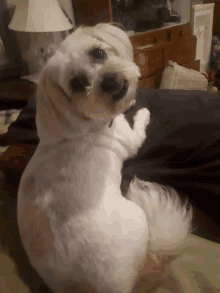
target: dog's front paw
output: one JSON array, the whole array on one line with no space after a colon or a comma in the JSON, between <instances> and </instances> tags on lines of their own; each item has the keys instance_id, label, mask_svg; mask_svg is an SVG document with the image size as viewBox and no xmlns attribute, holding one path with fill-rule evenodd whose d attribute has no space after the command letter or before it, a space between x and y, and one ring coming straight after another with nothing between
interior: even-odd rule
<instances>
[{"instance_id":1,"label":"dog's front paw","mask_svg":"<svg viewBox=\"0 0 220 293\"><path fill-rule=\"evenodd\" d=\"M134 117L134 129L144 130L145 131L148 124L149 124L150 120L150 113L148 109L147 108L143 108L139 110L138 111Z\"/></svg>"}]
</instances>

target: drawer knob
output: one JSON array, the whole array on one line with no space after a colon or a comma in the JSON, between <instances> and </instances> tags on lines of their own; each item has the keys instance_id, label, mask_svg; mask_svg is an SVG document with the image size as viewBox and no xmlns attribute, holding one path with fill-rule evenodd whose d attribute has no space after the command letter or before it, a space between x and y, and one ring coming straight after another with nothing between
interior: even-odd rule
<instances>
[{"instance_id":1,"label":"drawer knob","mask_svg":"<svg viewBox=\"0 0 220 293\"><path fill-rule=\"evenodd\" d=\"M167 31L166 34L167 34L166 39L167 41L171 41L171 31Z\"/></svg>"}]
</instances>

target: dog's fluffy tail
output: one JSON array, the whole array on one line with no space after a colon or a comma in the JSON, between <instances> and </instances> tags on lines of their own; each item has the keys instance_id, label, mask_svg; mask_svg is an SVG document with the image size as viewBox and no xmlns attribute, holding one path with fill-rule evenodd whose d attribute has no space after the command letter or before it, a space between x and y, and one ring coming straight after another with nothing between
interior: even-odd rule
<instances>
[{"instance_id":1,"label":"dog's fluffy tail","mask_svg":"<svg viewBox=\"0 0 220 293\"><path fill-rule=\"evenodd\" d=\"M177 255L184 247L184 241L188 233L192 232L192 208L188 208L188 203L183 204L175 190L163 186L156 183L145 182L135 178L131 183L128 191L127 198L139 205L145 212L149 225L149 247L148 254L156 256L169 255Z\"/></svg>"}]
</instances>

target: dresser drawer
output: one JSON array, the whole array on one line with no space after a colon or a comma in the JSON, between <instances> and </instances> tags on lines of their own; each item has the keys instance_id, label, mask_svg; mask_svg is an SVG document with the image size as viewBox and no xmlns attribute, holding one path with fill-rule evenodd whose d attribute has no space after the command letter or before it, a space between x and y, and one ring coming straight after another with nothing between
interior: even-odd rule
<instances>
[{"instance_id":1,"label":"dresser drawer","mask_svg":"<svg viewBox=\"0 0 220 293\"><path fill-rule=\"evenodd\" d=\"M154 44L154 45L162 43L177 41L181 41L183 38L191 36L191 27L189 23L186 24L178 25L155 30L149 31L142 33L137 34L131 37L130 38L131 41L134 47L142 46L147 45Z\"/></svg>"},{"instance_id":2,"label":"dresser drawer","mask_svg":"<svg viewBox=\"0 0 220 293\"><path fill-rule=\"evenodd\" d=\"M136 63L139 67L141 71L141 76L142 78L145 77L155 74L159 73L159 72L163 71L163 47L160 46L156 48L155 47L151 49L143 50L140 52L134 55L134 59Z\"/></svg>"},{"instance_id":3,"label":"dresser drawer","mask_svg":"<svg viewBox=\"0 0 220 293\"><path fill-rule=\"evenodd\" d=\"M189 24L185 24L183 25L178 25L173 27L169 27L165 30L166 36L166 41L174 42L177 41L181 41L185 38L187 37L191 37L191 28Z\"/></svg>"},{"instance_id":4,"label":"dresser drawer","mask_svg":"<svg viewBox=\"0 0 220 293\"><path fill-rule=\"evenodd\" d=\"M186 68L195 70L199 72L200 70L200 60L194 60L190 62L185 64L182 64L182 66Z\"/></svg>"},{"instance_id":5,"label":"dresser drawer","mask_svg":"<svg viewBox=\"0 0 220 293\"><path fill-rule=\"evenodd\" d=\"M150 31L143 33L138 34L134 36L130 37L133 47L156 44L166 42L166 31L163 29L159 30L156 30Z\"/></svg>"},{"instance_id":6,"label":"dresser drawer","mask_svg":"<svg viewBox=\"0 0 220 293\"><path fill-rule=\"evenodd\" d=\"M191 37L184 38L184 41L180 42L172 42L171 44L167 45L164 46L164 67L168 66L168 61L171 60L178 63L180 65L191 62L192 61L196 58L196 48L197 40L195 36Z\"/></svg>"},{"instance_id":7,"label":"dresser drawer","mask_svg":"<svg viewBox=\"0 0 220 293\"><path fill-rule=\"evenodd\" d=\"M146 78L141 79L139 82L139 87L142 89L154 88L158 89L160 86L160 85L162 78L163 72L160 73Z\"/></svg>"}]
</instances>

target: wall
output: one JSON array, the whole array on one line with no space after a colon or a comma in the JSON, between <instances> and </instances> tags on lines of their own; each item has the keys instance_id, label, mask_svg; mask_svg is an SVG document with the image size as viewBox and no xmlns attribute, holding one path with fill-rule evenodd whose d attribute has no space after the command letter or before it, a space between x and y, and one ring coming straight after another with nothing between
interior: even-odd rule
<instances>
[{"instance_id":1,"label":"wall","mask_svg":"<svg viewBox=\"0 0 220 293\"><path fill-rule=\"evenodd\" d=\"M206 0L192 0L192 5L203 4L205 1Z\"/></svg>"},{"instance_id":2,"label":"wall","mask_svg":"<svg viewBox=\"0 0 220 293\"><path fill-rule=\"evenodd\" d=\"M40 70L42 66L42 60L38 57L41 56L42 58L42 53L40 53L42 48L46 49L52 44L52 46L57 47L66 36L67 36L68 32L44 33L32 33L13 31L8 29L8 25L12 17L16 6L23 2L22 0L1 0L0 7L0 35L5 48L5 54L8 62L8 66L6 65L0 67L0 78L14 73L17 74L32 74ZM64 9L67 14L69 18L75 26L74 15L72 5L72 0L58 0L60 6Z\"/></svg>"},{"instance_id":3,"label":"wall","mask_svg":"<svg viewBox=\"0 0 220 293\"><path fill-rule=\"evenodd\" d=\"M182 16L181 21L181 22L186 23L184 22L189 22L190 20L191 3L191 0L174 0L172 3L172 9L176 11L178 14Z\"/></svg>"}]
</instances>

